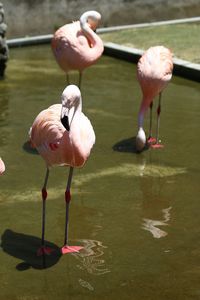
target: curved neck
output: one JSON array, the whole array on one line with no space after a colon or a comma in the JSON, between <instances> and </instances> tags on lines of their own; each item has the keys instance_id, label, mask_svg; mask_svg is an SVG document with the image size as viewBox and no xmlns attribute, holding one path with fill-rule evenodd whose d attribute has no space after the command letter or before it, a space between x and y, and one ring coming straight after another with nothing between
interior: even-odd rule
<instances>
[{"instance_id":1,"label":"curved neck","mask_svg":"<svg viewBox=\"0 0 200 300\"><path fill-rule=\"evenodd\" d=\"M88 24L86 24L82 27L81 25L81 28L84 34L88 40L89 42L90 47L93 48L95 45L96 47L97 41L97 36L93 30L92 30Z\"/></svg>"},{"instance_id":2,"label":"curved neck","mask_svg":"<svg viewBox=\"0 0 200 300\"><path fill-rule=\"evenodd\" d=\"M140 110L138 116L138 129L143 127L144 117L145 112Z\"/></svg>"},{"instance_id":3,"label":"curved neck","mask_svg":"<svg viewBox=\"0 0 200 300\"><path fill-rule=\"evenodd\" d=\"M95 30L97 26L98 22L97 20L95 23L91 24L88 21L88 19L92 16L90 11L83 14L80 19L80 26L85 35L89 41L90 46L93 47L96 45L98 38L98 37L94 31L93 32L93 28Z\"/></svg>"},{"instance_id":4,"label":"curved neck","mask_svg":"<svg viewBox=\"0 0 200 300\"><path fill-rule=\"evenodd\" d=\"M143 127L143 125L145 114L149 107L152 101L152 98L143 97L143 98L140 108L138 115L138 128Z\"/></svg>"},{"instance_id":5,"label":"curved neck","mask_svg":"<svg viewBox=\"0 0 200 300\"><path fill-rule=\"evenodd\" d=\"M82 99L80 98L79 104L77 106L73 106L69 111L69 125L71 126L72 123L75 116L80 114L82 111Z\"/></svg>"}]
</instances>

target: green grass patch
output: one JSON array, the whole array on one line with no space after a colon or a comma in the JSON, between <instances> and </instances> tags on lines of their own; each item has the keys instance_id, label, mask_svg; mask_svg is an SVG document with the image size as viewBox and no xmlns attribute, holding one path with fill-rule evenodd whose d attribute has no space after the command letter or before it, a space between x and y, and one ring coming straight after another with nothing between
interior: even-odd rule
<instances>
[{"instance_id":1,"label":"green grass patch","mask_svg":"<svg viewBox=\"0 0 200 300\"><path fill-rule=\"evenodd\" d=\"M101 34L101 37L104 42L111 42L116 43L127 46L145 50L152 46L159 45L163 45L171 49L175 57L176 57L196 63L200 63L200 23L186 23L182 24L165 25L157 26L151 26L143 28L137 28L117 31L115 32Z\"/></svg>"}]
</instances>

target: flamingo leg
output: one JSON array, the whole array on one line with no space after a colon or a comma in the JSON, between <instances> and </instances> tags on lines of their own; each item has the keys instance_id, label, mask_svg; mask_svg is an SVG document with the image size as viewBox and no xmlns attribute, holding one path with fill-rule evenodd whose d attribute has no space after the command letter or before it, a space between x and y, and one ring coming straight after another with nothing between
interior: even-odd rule
<instances>
[{"instance_id":1,"label":"flamingo leg","mask_svg":"<svg viewBox=\"0 0 200 300\"><path fill-rule=\"evenodd\" d=\"M49 170L47 167L45 178L44 184L42 190L42 205L43 203L42 208L42 245L44 248L44 243L45 229L46 213L46 206L47 192L47 188L46 190L49 174Z\"/></svg>"},{"instance_id":2,"label":"flamingo leg","mask_svg":"<svg viewBox=\"0 0 200 300\"><path fill-rule=\"evenodd\" d=\"M68 246L68 237L69 219L69 207L71 199L71 197L70 190L73 173L73 167L70 167L68 178L67 185L65 193L66 211L65 228L64 246L63 246L61 250L62 254L72 253L73 252L80 252L78 251L84 247L78 246Z\"/></svg>"},{"instance_id":3,"label":"flamingo leg","mask_svg":"<svg viewBox=\"0 0 200 300\"><path fill-rule=\"evenodd\" d=\"M157 120L156 135L156 144L160 143L159 142L159 135L160 125L160 121L161 105L161 99L162 93L159 93L159 99L157 111Z\"/></svg>"},{"instance_id":4,"label":"flamingo leg","mask_svg":"<svg viewBox=\"0 0 200 300\"><path fill-rule=\"evenodd\" d=\"M162 94L160 91L159 96L159 98L157 110L157 119L156 134L156 143L150 146L153 148L161 148L164 146L160 143L159 142L159 135L160 125L160 121L161 105L161 100Z\"/></svg>"},{"instance_id":5,"label":"flamingo leg","mask_svg":"<svg viewBox=\"0 0 200 300\"><path fill-rule=\"evenodd\" d=\"M149 136L151 139L152 135L152 115L153 101L152 101L150 105L150 118L149 131Z\"/></svg>"},{"instance_id":6,"label":"flamingo leg","mask_svg":"<svg viewBox=\"0 0 200 300\"><path fill-rule=\"evenodd\" d=\"M69 73L67 71L66 76L67 85L70 85Z\"/></svg>"},{"instance_id":7,"label":"flamingo leg","mask_svg":"<svg viewBox=\"0 0 200 300\"><path fill-rule=\"evenodd\" d=\"M78 84L79 89L81 89L82 77L82 71L79 71L79 75ZM66 76L67 85L70 85L70 79L69 74L67 71Z\"/></svg>"},{"instance_id":8,"label":"flamingo leg","mask_svg":"<svg viewBox=\"0 0 200 300\"><path fill-rule=\"evenodd\" d=\"M47 192L47 188L46 190L49 174L49 169L47 166L46 173L44 183L42 190L42 232L41 243L41 247L38 249L37 254L39 256L46 254L50 255L49 254L53 251L51 248L47 247L45 247L45 228L46 210L46 206Z\"/></svg>"},{"instance_id":9,"label":"flamingo leg","mask_svg":"<svg viewBox=\"0 0 200 300\"><path fill-rule=\"evenodd\" d=\"M149 132L148 143L151 144L156 142L154 141L156 141L154 137L152 137L152 115L153 101L152 101L150 105L150 117Z\"/></svg>"},{"instance_id":10,"label":"flamingo leg","mask_svg":"<svg viewBox=\"0 0 200 300\"><path fill-rule=\"evenodd\" d=\"M65 194L66 210L65 228L65 234L64 245L67 245L68 243L68 231L69 223L68 225L69 217L69 208L71 197L70 190L71 184L73 173L73 167L70 167L68 178L66 191Z\"/></svg>"},{"instance_id":11,"label":"flamingo leg","mask_svg":"<svg viewBox=\"0 0 200 300\"><path fill-rule=\"evenodd\" d=\"M78 86L80 90L81 88L82 76L82 72L80 70L79 72L79 81Z\"/></svg>"}]
</instances>

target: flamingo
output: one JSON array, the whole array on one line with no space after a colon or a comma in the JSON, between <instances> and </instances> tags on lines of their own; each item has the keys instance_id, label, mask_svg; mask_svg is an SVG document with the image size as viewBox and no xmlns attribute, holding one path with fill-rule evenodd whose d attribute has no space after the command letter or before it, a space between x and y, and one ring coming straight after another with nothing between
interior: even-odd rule
<instances>
[{"instance_id":1,"label":"flamingo","mask_svg":"<svg viewBox=\"0 0 200 300\"><path fill-rule=\"evenodd\" d=\"M51 44L52 49L56 60L61 69L67 74L67 81L69 85L69 79L68 72L71 70L79 70L79 89L81 85L82 72L85 68L95 63L101 56L103 52L104 48L103 43L100 37L94 32L96 29L101 19L101 15L96 11L87 11L81 15L80 20L63 26L58 29L54 34Z\"/></svg>"},{"instance_id":2,"label":"flamingo","mask_svg":"<svg viewBox=\"0 0 200 300\"><path fill-rule=\"evenodd\" d=\"M5 171L5 165L2 159L0 157L0 175L4 175L3 174Z\"/></svg>"},{"instance_id":3,"label":"flamingo","mask_svg":"<svg viewBox=\"0 0 200 300\"><path fill-rule=\"evenodd\" d=\"M172 77L173 64L172 55L171 51L167 48L163 46L155 46L149 48L142 56L139 60L137 67L137 75L138 79L142 92L143 96L138 116L138 132L136 138L136 147L138 151L142 151L146 144L146 136L143 128L144 116L146 111L150 106L150 130L148 142L150 143L152 148L160 148L164 146L159 143L160 111L161 113L161 98L162 92ZM157 110L157 119L156 136L156 140L152 138L152 110L153 102L154 98L159 95L159 102Z\"/></svg>"},{"instance_id":4,"label":"flamingo","mask_svg":"<svg viewBox=\"0 0 200 300\"><path fill-rule=\"evenodd\" d=\"M66 210L66 220L64 245L61 250L62 254L73 252L77 252L84 247L74 246L68 246L68 223L69 205L71 197L70 193L70 189L74 167L82 167L85 163L89 156L92 148L95 142L95 134L92 126L89 120L82 112L82 101L80 89L75 85L69 85L64 90L61 97L62 104L55 104L40 112L34 121L29 133L31 141L38 151L46 163L46 173L44 183L42 190L42 199L43 203L42 214L42 244L38 251L38 255L49 254L52 250L45 246L44 238L45 230L45 210L47 195L47 183L49 175L50 167L57 166L70 166L69 173L65 194Z\"/></svg>"}]
</instances>

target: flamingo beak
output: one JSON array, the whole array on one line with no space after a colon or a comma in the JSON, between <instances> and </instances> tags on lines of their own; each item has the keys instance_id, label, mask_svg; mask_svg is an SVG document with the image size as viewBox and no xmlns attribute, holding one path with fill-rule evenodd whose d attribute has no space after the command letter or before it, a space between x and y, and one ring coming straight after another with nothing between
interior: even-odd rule
<instances>
[{"instance_id":1,"label":"flamingo beak","mask_svg":"<svg viewBox=\"0 0 200 300\"><path fill-rule=\"evenodd\" d=\"M61 117L61 122L63 126L64 126L67 131L71 130L70 129L69 122L69 116L68 118L69 114L69 109L67 108L62 108Z\"/></svg>"}]
</instances>

